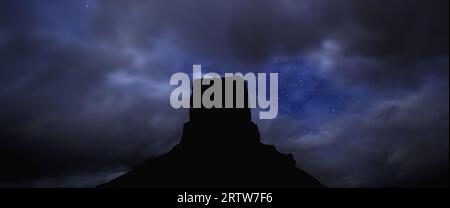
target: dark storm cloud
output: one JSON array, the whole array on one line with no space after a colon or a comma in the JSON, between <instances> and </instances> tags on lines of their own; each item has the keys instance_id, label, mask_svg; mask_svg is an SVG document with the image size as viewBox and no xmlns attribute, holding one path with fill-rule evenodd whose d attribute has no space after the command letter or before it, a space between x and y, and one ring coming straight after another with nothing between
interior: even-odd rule
<instances>
[{"instance_id":1,"label":"dark storm cloud","mask_svg":"<svg viewBox=\"0 0 450 208\"><path fill-rule=\"evenodd\" d=\"M47 178L90 173L96 174L100 171L110 173L121 171L152 154L157 154L167 150L174 143L178 137L183 119L183 115L169 108L168 101L168 87L163 87L167 82L151 78L151 73L136 73L131 75L126 72L135 69L136 57L113 47L98 45L94 42L70 39L63 35L58 36L43 18L44 12L36 9L34 4L3 3L2 21L7 20L1 27L0 58L1 67L0 76L1 83L0 96L1 105L0 112L0 132L2 143L0 150L2 169L0 176L0 184L8 185L10 181L15 181L16 185L31 178Z\"/></svg>"},{"instance_id":2,"label":"dark storm cloud","mask_svg":"<svg viewBox=\"0 0 450 208\"><path fill-rule=\"evenodd\" d=\"M416 93L399 98L382 98L372 103L362 99L355 101L346 113L342 113L337 116L322 115L321 118L297 120L293 118L282 117L276 121L261 122L261 131L269 138L266 142L277 144L282 151L293 152L300 167L305 168L328 185L340 187L365 186L375 187L386 186L390 187L403 186L434 186L448 178L448 122L448 82L432 80ZM313 119L320 122L315 131L303 131L310 126ZM311 105L308 110L315 110Z\"/></svg>"},{"instance_id":3,"label":"dark storm cloud","mask_svg":"<svg viewBox=\"0 0 450 208\"><path fill-rule=\"evenodd\" d=\"M129 59L113 51L58 42L53 39L38 38L31 36L25 37L11 37L1 49L1 62L5 63L1 72L2 84L1 96L2 104L0 121L2 128L1 133L3 142L1 156L4 165L1 178L20 178L50 176L79 171L96 171L113 166L127 166L148 156L146 152L158 153L173 142L179 131L176 125L181 118L175 115L169 119L164 116L172 110L166 105L168 98L164 99L157 94L159 90L166 90L157 88L158 83L148 79L145 85L134 80L123 73L115 72L124 67L129 66ZM159 137L155 140L151 140L150 136ZM162 128L160 123L167 123ZM143 75L141 79L146 79Z\"/></svg>"},{"instance_id":4,"label":"dark storm cloud","mask_svg":"<svg viewBox=\"0 0 450 208\"><path fill-rule=\"evenodd\" d=\"M380 57L395 57L404 61L410 61L416 58L422 59L442 55L448 54L448 1L439 0L434 2L428 3L421 1L404 1L355 1L351 7L352 21L358 26L354 28L350 25L344 25L341 29L351 29L346 33L355 31L356 35L343 37L350 52L360 55L364 55Z\"/></svg>"},{"instance_id":5,"label":"dark storm cloud","mask_svg":"<svg viewBox=\"0 0 450 208\"><path fill-rule=\"evenodd\" d=\"M310 67L311 73L329 82L335 91L342 91L357 98L337 117L331 117L318 107L306 102L307 116L300 119L281 114L279 119L261 123L264 140L294 153L300 166L315 174L328 184L335 186L365 186L402 185L439 171L448 156L448 1L368 1L348 0L340 1L324 0L202 1L101 0L61 4L54 1L0 1L0 132L1 136L0 157L3 164L0 184L10 184L11 179L41 179L32 183L39 186L54 183L67 184L64 179L58 180L54 176L66 176L78 184L88 175L94 175L88 180L99 180L99 171L109 175L124 170L148 156L163 153L177 142L186 113L171 109L168 103L170 88L167 81L173 72L189 71L192 64L198 63L242 70L258 70L277 60L300 60ZM314 126L317 131L311 135L300 131L299 126ZM279 75L296 77L296 71L292 70Z\"/></svg>"},{"instance_id":6,"label":"dark storm cloud","mask_svg":"<svg viewBox=\"0 0 450 208\"><path fill-rule=\"evenodd\" d=\"M189 2L183 1L148 1L144 0L131 4L121 1L99 1L99 12L96 16L94 25L97 34L118 42L123 41L130 41L139 47L151 45L153 40L157 37L166 35L166 38L173 38L179 46L195 55L217 61L222 60L234 63L252 63L265 61L275 55L289 53L296 53L316 44L322 38L320 19L321 15L315 15L311 8L311 2L278 1L265 0L257 3L248 1L193 1Z\"/></svg>"},{"instance_id":7,"label":"dark storm cloud","mask_svg":"<svg viewBox=\"0 0 450 208\"><path fill-rule=\"evenodd\" d=\"M285 56L301 54L321 46L326 39L337 40L345 54L374 59L378 61L406 65L402 68L410 68L409 64L422 60L448 55L448 1L441 0L431 2L417 1L362 1L349 0L336 2L324 0L314 1L277 1L267 0L255 2L247 1L190 1L149 1L141 0L132 5L122 1L99 1L99 11L95 19L95 29L101 37L106 36L115 41L128 40L139 46L149 46L155 37L166 35L188 51L194 54L213 54L211 58L219 60L230 58L236 62L252 63L264 62L276 56Z\"/></svg>"}]
</instances>

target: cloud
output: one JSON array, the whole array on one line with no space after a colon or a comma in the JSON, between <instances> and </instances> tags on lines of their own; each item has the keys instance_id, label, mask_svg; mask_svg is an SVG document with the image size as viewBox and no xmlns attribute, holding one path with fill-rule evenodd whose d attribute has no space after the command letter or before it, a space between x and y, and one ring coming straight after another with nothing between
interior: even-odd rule
<instances>
[{"instance_id":1,"label":"cloud","mask_svg":"<svg viewBox=\"0 0 450 208\"><path fill-rule=\"evenodd\" d=\"M424 86L416 92L399 97L379 99L369 102L362 100L358 101L347 107L346 112L335 117L325 116L318 118L320 124L315 132L307 131L309 119L297 120L289 117L267 123L260 124L263 136L268 143L276 143L283 152L293 152L300 167L304 168L327 184L333 187L346 187L359 186L370 187L427 186L434 186L439 185L433 178L445 179L445 175L448 171L448 127L449 120L448 113L448 81L441 82L434 80L429 80Z\"/></svg>"},{"instance_id":2,"label":"cloud","mask_svg":"<svg viewBox=\"0 0 450 208\"><path fill-rule=\"evenodd\" d=\"M447 167L440 164L448 159L448 1L378 1L374 2L317 0L295 1L291 0L237 1L185 1L179 0L159 1L137 0L131 2L115 0L89 1L89 8L78 2L61 4L54 1L0 1L0 138L0 159L3 165L0 182L39 180L44 184L59 183L49 178L60 176L64 178L60 183L74 185L64 179L77 181L91 174L96 179L99 173L114 173L122 171L151 155L157 155L166 151L178 141L183 123L187 119L186 112L171 109L169 103L169 77L174 72L191 70L192 64L203 63L205 70L262 71L278 62L301 63L303 67L288 70L274 69L290 81L298 77L315 76L327 85L323 90L342 93L351 97L344 109L334 116L316 102L321 93L301 100L306 115L282 114L277 120L260 122L264 141L274 144L284 151L294 152L300 165L332 186L390 186L412 184ZM299 98L301 90L294 85L286 85L289 97Z\"/></svg>"},{"instance_id":3,"label":"cloud","mask_svg":"<svg viewBox=\"0 0 450 208\"><path fill-rule=\"evenodd\" d=\"M163 153L173 146L181 134L181 127L186 115L169 107L169 88L167 76L157 72L162 63L167 64L163 54L170 48L147 54L143 59L142 51L137 51L133 48L118 48L108 44L97 44L89 38L70 39L62 34L58 36L38 10L30 9L31 13L26 13L18 19L19 25L11 24L1 28L1 36L4 41L0 46L1 80L0 101L1 105L0 114L1 159L4 171L0 174L0 182L7 184L11 181L32 183L32 179L59 177L77 178L77 175L97 174L99 172L122 171L151 155ZM8 19L16 19L16 13L9 11L22 7L13 3L1 8L9 12L3 14ZM31 8L36 5L27 5Z\"/></svg>"}]
</instances>

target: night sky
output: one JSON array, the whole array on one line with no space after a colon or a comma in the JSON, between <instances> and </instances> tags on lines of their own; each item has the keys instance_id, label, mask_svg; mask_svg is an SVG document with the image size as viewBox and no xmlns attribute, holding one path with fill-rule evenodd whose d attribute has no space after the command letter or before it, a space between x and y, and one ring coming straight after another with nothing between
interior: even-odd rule
<instances>
[{"instance_id":1,"label":"night sky","mask_svg":"<svg viewBox=\"0 0 450 208\"><path fill-rule=\"evenodd\" d=\"M279 151L293 153L298 166L331 187L385 187L424 186L446 174L448 181L449 143L449 0L367 0L263 0L259 1L177 0L77 0L69 1L47 0L0 0L0 187L90 187L123 173L148 157L164 154L180 141L183 123L188 120L187 110L170 108L169 95L175 87L169 85L170 76L177 72L192 73L192 64L202 64L202 72L279 72L279 114L275 120L259 120L255 109L252 120L259 125L263 143L275 145Z\"/></svg>"}]
</instances>

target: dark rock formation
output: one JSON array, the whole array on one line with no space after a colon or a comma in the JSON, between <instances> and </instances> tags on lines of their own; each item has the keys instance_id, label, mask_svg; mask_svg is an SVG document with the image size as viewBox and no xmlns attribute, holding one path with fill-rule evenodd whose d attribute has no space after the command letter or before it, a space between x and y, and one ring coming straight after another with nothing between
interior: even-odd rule
<instances>
[{"instance_id":1,"label":"dark rock formation","mask_svg":"<svg viewBox=\"0 0 450 208\"><path fill-rule=\"evenodd\" d=\"M250 108L232 109L190 109L190 121L185 123L181 142L169 152L159 157L151 158L128 173L100 186L101 188L112 187L232 187L324 187L320 182L295 166L295 161L291 154L282 154L276 151L274 146L260 143L260 136L257 126L251 121Z\"/></svg>"}]
</instances>

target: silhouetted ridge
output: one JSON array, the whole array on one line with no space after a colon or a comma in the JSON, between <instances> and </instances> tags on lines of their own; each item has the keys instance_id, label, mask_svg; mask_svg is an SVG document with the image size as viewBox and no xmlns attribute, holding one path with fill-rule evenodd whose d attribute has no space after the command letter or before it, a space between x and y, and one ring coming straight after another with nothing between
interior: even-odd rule
<instances>
[{"instance_id":1,"label":"silhouetted ridge","mask_svg":"<svg viewBox=\"0 0 450 208\"><path fill-rule=\"evenodd\" d=\"M295 161L291 154L284 154L277 152L274 146L260 143L260 137L258 127L251 120L250 110L247 101L244 108L218 109L208 109L204 108L190 109L190 120L184 124L181 142L169 152L159 157L151 158L128 173L98 187L324 187L321 183L295 166ZM246 85L244 86L246 100L248 96ZM203 87L202 92L207 88Z\"/></svg>"}]
</instances>

